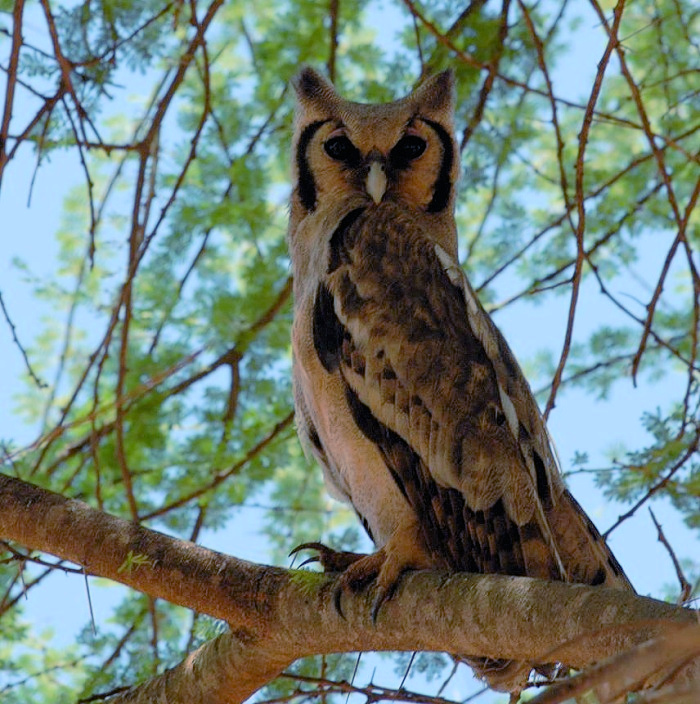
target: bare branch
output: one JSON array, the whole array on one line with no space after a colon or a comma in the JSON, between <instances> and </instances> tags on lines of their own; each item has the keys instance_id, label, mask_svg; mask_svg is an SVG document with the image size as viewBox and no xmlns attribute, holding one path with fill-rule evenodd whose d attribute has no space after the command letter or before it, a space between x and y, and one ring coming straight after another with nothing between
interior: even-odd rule
<instances>
[{"instance_id":1,"label":"bare branch","mask_svg":"<svg viewBox=\"0 0 700 704\"><path fill-rule=\"evenodd\" d=\"M609 33L609 40L598 65L598 69L586 108L579 137L579 147L576 163L576 171L575 188L577 212L576 236L577 254L572 280L572 288L566 332L560 359L552 383L550 394L545 407L544 414L545 420L555 405L556 396L570 350L572 340L574 321L580 288L583 265L585 259L584 238L586 219L584 189L584 159L595 108L602 86L603 79L613 51L617 43L617 36L624 6L624 0L618 0L614 13L613 26Z\"/></svg>"},{"instance_id":2,"label":"bare branch","mask_svg":"<svg viewBox=\"0 0 700 704\"><path fill-rule=\"evenodd\" d=\"M672 547L668 541L664 533L661 525L656 518L651 508L648 509L656 528L658 540L664 545L673 563L680 585L680 593L678 599L678 604L683 604L690 598L692 591L692 586L688 581L685 576L679 561Z\"/></svg>"},{"instance_id":3,"label":"bare branch","mask_svg":"<svg viewBox=\"0 0 700 704\"><path fill-rule=\"evenodd\" d=\"M637 510L668 484L675 475L684 465L686 461L696 453L700 445L700 435L697 426L694 431L694 436L686 449L675 463L671 467L662 479L649 488L642 497L634 505L630 510L618 517L617 521L602 535L606 538L620 525L636 513Z\"/></svg>"},{"instance_id":4,"label":"bare branch","mask_svg":"<svg viewBox=\"0 0 700 704\"><path fill-rule=\"evenodd\" d=\"M626 693L637 689L654 674L659 673L661 682L672 674L675 670L700 654L700 627L696 624L690 624L686 627L658 637L641 644L626 652L619 654L575 677L553 686L543 693L531 700L529 704L562 704L591 691L596 692L598 704L612 704L619 701ZM700 696L700 680L690 683L691 691ZM682 690L688 686L685 682L675 688Z\"/></svg>"},{"instance_id":5,"label":"bare branch","mask_svg":"<svg viewBox=\"0 0 700 704\"><path fill-rule=\"evenodd\" d=\"M22 32L22 25L24 6L24 0L18 0L14 3L13 16L12 44L8 69L5 101L2 122L0 126L0 187L1 187L4 168L8 160L7 144L11 119L13 110L15 86L18 78L19 55L23 41Z\"/></svg>"},{"instance_id":6,"label":"bare branch","mask_svg":"<svg viewBox=\"0 0 700 704\"><path fill-rule=\"evenodd\" d=\"M443 574L428 572L412 573L403 579L395 596L382 607L376 624L371 615L372 590L343 596L343 617L334 604L334 578L319 574L255 565L175 539L93 509L81 502L68 499L13 478L0 475L0 535L41 551L50 552L82 566L88 574L97 574L152 595L228 621L232 631L208 644L176 668L138 689L138 695L152 697L121 701L154 701L160 688L177 686L199 693L186 701L240 702L299 657L320 652L355 652L361 650L447 650L466 654L540 662L562 661L579 668L670 631L697 620L692 611L618 590L500 575ZM501 626L495 630L487 625L497 621ZM700 668L698 659L689 673Z\"/></svg>"},{"instance_id":7,"label":"bare branch","mask_svg":"<svg viewBox=\"0 0 700 704\"><path fill-rule=\"evenodd\" d=\"M10 317L6 307L1 292L0 294L0 307L7 323L10 328L13 340L22 355L27 371L38 388L47 388L48 385L37 376L32 367L25 349L18 338L16 328Z\"/></svg>"},{"instance_id":8,"label":"bare branch","mask_svg":"<svg viewBox=\"0 0 700 704\"><path fill-rule=\"evenodd\" d=\"M507 37L508 29L508 15L510 7L510 0L503 0L501 11L497 46L491 59L488 65L488 71L479 93L479 99L468 124L464 129L460 145L460 151L464 151L471 137L483 118L485 108L488 97L493 87L495 79L498 74L499 65L505 48L505 41Z\"/></svg>"},{"instance_id":9,"label":"bare branch","mask_svg":"<svg viewBox=\"0 0 700 704\"><path fill-rule=\"evenodd\" d=\"M338 26L339 4L339 0L329 0L330 36L330 42L328 64L328 74L331 81L334 82L336 77L336 58L338 42Z\"/></svg>"}]
</instances>

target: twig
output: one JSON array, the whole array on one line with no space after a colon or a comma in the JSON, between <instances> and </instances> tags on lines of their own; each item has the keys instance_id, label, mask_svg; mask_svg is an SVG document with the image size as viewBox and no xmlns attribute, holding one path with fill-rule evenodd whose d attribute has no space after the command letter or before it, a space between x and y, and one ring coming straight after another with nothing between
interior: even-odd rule
<instances>
[{"instance_id":1,"label":"twig","mask_svg":"<svg viewBox=\"0 0 700 704\"><path fill-rule=\"evenodd\" d=\"M697 427L695 430L695 436L683 454L672 466L665 476L648 490L645 494L630 510L618 517L617 521L606 531L604 532L603 537L607 539L612 532L621 524L632 516L643 505L660 490L665 487L677 472L682 468L685 463L698 449L700 442L700 434Z\"/></svg>"},{"instance_id":2,"label":"twig","mask_svg":"<svg viewBox=\"0 0 700 704\"><path fill-rule=\"evenodd\" d=\"M587 692L594 691L600 704L612 704L627 692L640 688L654 678L663 680L681 666L700 653L700 630L697 625L691 624L678 628L669 628L666 633L610 658L573 677L553 686L529 701L530 704L561 704Z\"/></svg>"},{"instance_id":3,"label":"twig","mask_svg":"<svg viewBox=\"0 0 700 704\"><path fill-rule=\"evenodd\" d=\"M10 317L5 305L2 295L0 292L0 308L2 308L3 314L10 328L14 342L18 348L23 358L27 370L30 376L39 388L46 388L49 386L37 376L33 370L26 351L19 340L16 332L16 328Z\"/></svg>"},{"instance_id":4,"label":"twig","mask_svg":"<svg viewBox=\"0 0 700 704\"><path fill-rule=\"evenodd\" d=\"M517 0L524 17L535 47L539 67L545 80L550 106L557 147L557 163L559 168L560 188L566 208L567 217L571 230L575 233L576 229L571 215L574 207L569 196L569 190L564 159L564 143L558 117L557 106L553 86L545 58L544 45L537 32L529 10L522 0Z\"/></svg>"},{"instance_id":5,"label":"twig","mask_svg":"<svg viewBox=\"0 0 700 704\"><path fill-rule=\"evenodd\" d=\"M0 126L0 187L1 187L4 168L9 159L7 151L7 144L10 122L12 116L15 88L18 78L19 53L23 42L22 31L24 0L18 0L14 4L13 19L12 44L8 69L5 101L2 122Z\"/></svg>"},{"instance_id":6,"label":"twig","mask_svg":"<svg viewBox=\"0 0 700 704\"><path fill-rule=\"evenodd\" d=\"M141 520L145 521L165 514L188 503L213 490L229 478L238 474L250 461L256 457L271 443L280 436L285 429L292 425L294 418L294 412L292 411L275 425L268 434L246 452L240 460L224 470L219 470L207 485L201 486L171 502L142 516Z\"/></svg>"},{"instance_id":7,"label":"twig","mask_svg":"<svg viewBox=\"0 0 700 704\"><path fill-rule=\"evenodd\" d=\"M644 320L635 315L631 310L624 305L613 295L605 284L597 267L590 258L586 261L591 268L601 290L601 293L607 297L612 303L628 317L640 325L644 325ZM694 374L694 369L691 365L690 360L685 357L681 350L673 347L652 329L650 331L651 337L656 341L658 345L668 351L683 364L688 367L690 372Z\"/></svg>"},{"instance_id":8,"label":"twig","mask_svg":"<svg viewBox=\"0 0 700 704\"><path fill-rule=\"evenodd\" d=\"M417 18L439 42L445 46L463 62L471 66L485 71L489 71L489 64L481 62L461 50L453 43L448 35L444 33L421 12L413 0L402 0L413 16ZM536 88L498 72L495 77L510 86L520 88L530 93L547 98L547 92ZM643 126L630 120L608 113L596 112L595 117L599 120L603 119L617 125L629 127L638 130L643 130ZM569 100L558 97L554 99L560 104L584 111L585 106Z\"/></svg>"},{"instance_id":9,"label":"twig","mask_svg":"<svg viewBox=\"0 0 700 704\"><path fill-rule=\"evenodd\" d=\"M528 243L516 252L502 264L493 270L491 274L476 287L477 293L489 284L512 264L521 258L523 254L548 232L557 227L568 217L569 213L565 211L534 235ZM597 198L607 189L619 182L622 178L631 173L637 168L653 158L653 154L648 153L631 160L626 166L586 195L586 200ZM700 129L700 124L692 127L676 137L676 139L684 139L693 135Z\"/></svg>"},{"instance_id":10,"label":"twig","mask_svg":"<svg viewBox=\"0 0 700 704\"><path fill-rule=\"evenodd\" d=\"M437 696L432 696L406 690L396 690L372 684L362 687L343 681L337 681L288 672L283 672L280 677L294 680L298 682L315 685L318 689L314 691L300 690L297 695L312 696L321 696L319 689L324 689L329 693L338 692L365 695L370 702L385 701L410 702L414 704L458 704L453 700L447 699ZM259 704L270 704L281 700L275 699L269 699Z\"/></svg>"},{"instance_id":11,"label":"twig","mask_svg":"<svg viewBox=\"0 0 700 704\"><path fill-rule=\"evenodd\" d=\"M584 250L586 260L591 266L591 259L594 254L617 235L625 223L637 213L640 208L662 188L662 184L658 183L648 191L640 196L595 242ZM489 311L499 310L526 296L532 295L535 290L539 290L542 285L554 280L577 262L575 256L545 275L534 280L531 284L500 302L489 306ZM535 238L539 238L544 231L540 231L525 245L519 251L524 252L534 244ZM477 290L481 290L486 283L481 283ZM510 263L515 260L511 256Z\"/></svg>"},{"instance_id":12,"label":"twig","mask_svg":"<svg viewBox=\"0 0 700 704\"><path fill-rule=\"evenodd\" d=\"M198 25L197 31L182 55L174 76L164 95L157 104L154 116L146 136L138 145L142 153L148 153L159 129L174 95L184 79L187 70L194 58L196 50L202 43L204 33L210 25L216 13L223 4L223 0L214 0L207 10L204 20ZM90 356L78 380L68 401L63 407L57 428L61 427L68 415L96 361L101 358L100 371L105 359L105 355L110 346L114 332L119 321L119 315L128 293L128 286L122 286L118 299L113 306L107 326L107 330L97 348ZM48 440L44 446L30 473L30 477L37 471L56 437L49 434ZM142 247L130 266L135 271L146 252L146 248ZM126 278L127 283L134 275L131 269ZM144 174L140 173L140 179Z\"/></svg>"},{"instance_id":13,"label":"twig","mask_svg":"<svg viewBox=\"0 0 700 704\"><path fill-rule=\"evenodd\" d=\"M680 585L681 590L677 602L679 604L683 604L690 598L692 591L692 585L687 581L679 561L672 547L668 541L664 533L661 525L656 518L653 510L649 506L649 511L657 531L658 540L662 543L667 550L673 563Z\"/></svg>"},{"instance_id":14,"label":"twig","mask_svg":"<svg viewBox=\"0 0 700 704\"><path fill-rule=\"evenodd\" d=\"M22 598L26 598L29 591L43 582L49 576L55 573L55 568L53 566L46 569L35 578L27 582L23 580L25 579L21 576L23 573L21 569L11 580L8 580L6 589L4 594L0 600L0 616L14 608ZM11 596L15 586L20 579L23 584L23 588L13 596ZM59 568L63 561L59 561L55 566Z\"/></svg>"},{"instance_id":15,"label":"twig","mask_svg":"<svg viewBox=\"0 0 700 704\"><path fill-rule=\"evenodd\" d=\"M678 227L678 234L668 254L653 296L649 304L644 331L640 341L638 353L633 365L632 374L634 380L646 344L656 308L669 267L679 243L684 243L690 268L696 279L697 273L692 258L691 249L686 237L687 216L694 206L700 186L700 178L696 182L694 192L690 199L690 211L686 209L685 218L681 213L671 178L665 163L663 150L656 143L656 135L651 126L639 87L633 77L627 63L623 46L618 42L615 47L622 73L627 83L641 123L644 134L657 163L657 167L667 191L667 199ZM604 12L596 0L589 0L610 37L617 36L616 28L611 29ZM696 294L696 316L698 304Z\"/></svg>"},{"instance_id":16,"label":"twig","mask_svg":"<svg viewBox=\"0 0 700 704\"><path fill-rule=\"evenodd\" d=\"M53 571L58 569L67 574L83 574L83 569L64 566L63 561L55 562L50 562L34 556L17 550L8 542L4 540L0 540L0 546L12 555L10 559L0 561L0 563L5 563L18 561L23 564L29 562L45 567Z\"/></svg>"},{"instance_id":17,"label":"twig","mask_svg":"<svg viewBox=\"0 0 700 704\"><path fill-rule=\"evenodd\" d=\"M503 0L500 15L500 20L497 46L488 64L487 74L481 87L477 104L468 124L464 130L460 144L460 151L464 151L471 137L483 118L486 103L493 87L503 53L508 32L508 15L510 7L510 0Z\"/></svg>"},{"instance_id":18,"label":"twig","mask_svg":"<svg viewBox=\"0 0 700 704\"><path fill-rule=\"evenodd\" d=\"M151 669L152 675L156 675L158 671L160 660L158 644L159 639L158 632L159 634L157 604L157 599L149 595L148 600L148 606L151 624L151 646L152 656Z\"/></svg>"},{"instance_id":19,"label":"twig","mask_svg":"<svg viewBox=\"0 0 700 704\"><path fill-rule=\"evenodd\" d=\"M580 287L583 265L585 259L584 238L586 220L584 190L584 159L595 108L602 86L604 75L614 48L617 44L617 34L622 16L625 0L619 0L614 10L614 19L613 26L609 33L609 39L600 61L589 100L587 104L579 137L579 147L576 163L575 191L578 220L576 228L576 239L577 253L572 280L572 289L565 337L559 363L555 372L549 397L543 415L546 420L554 406L557 392L569 354L572 340L574 323Z\"/></svg>"},{"instance_id":20,"label":"twig","mask_svg":"<svg viewBox=\"0 0 700 704\"><path fill-rule=\"evenodd\" d=\"M330 26L330 40L328 64L327 65L329 78L331 82L335 82L336 74L336 59L338 43L338 26L339 4L339 0L330 0L329 6Z\"/></svg>"}]
</instances>

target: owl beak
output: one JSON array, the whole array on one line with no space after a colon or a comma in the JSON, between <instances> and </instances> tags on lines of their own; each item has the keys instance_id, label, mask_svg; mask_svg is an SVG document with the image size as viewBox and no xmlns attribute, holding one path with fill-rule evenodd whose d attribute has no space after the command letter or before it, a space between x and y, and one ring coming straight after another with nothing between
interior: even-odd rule
<instances>
[{"instance_id":1,"label":"owl beak","mask_svg":"<svg viewBox=\"0 0 700 704\"><path fill-rule=\"evenodd\" d=\"M376 204L380 203L386 191L387 185L387 179L384 167L378 160L372 160L366 179L366 191L372 198Z\"/></svg>"}]
</instances>

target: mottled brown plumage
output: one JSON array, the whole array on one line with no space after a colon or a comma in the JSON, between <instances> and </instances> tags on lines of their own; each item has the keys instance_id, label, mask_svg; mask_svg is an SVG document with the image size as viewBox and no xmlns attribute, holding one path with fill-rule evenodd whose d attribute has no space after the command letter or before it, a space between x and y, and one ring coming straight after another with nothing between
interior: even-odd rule
<instances>
[{"instance_id":1,"label":"mottled brown plumage","mask_svg":"<svg viewBox=\"0 0 700 704\"><path fill-rule=\"evenodd\" d=\"M289 231L295 290L293 341L295 394L299 432L319 461L332 494L352 504L377 545L377 554L352 557L315 544L326 567L344 569L342 583L350 589L376 578L379 604L390 595L403 569L427 568L520 575L632 589L603 539L563 484L545 426L531 391L509 347L477 299L456 259L457 246L453 212L458 153L453 138L451 73L439 74L402 101L378 106L344 102L318 74L306 68L296 81L299 105L294 146L295 181ZM518 685L510 674L499 685L512 690ZM487 674L484 661L471 661L482 674Z\"/></svg>"}]
</instances>

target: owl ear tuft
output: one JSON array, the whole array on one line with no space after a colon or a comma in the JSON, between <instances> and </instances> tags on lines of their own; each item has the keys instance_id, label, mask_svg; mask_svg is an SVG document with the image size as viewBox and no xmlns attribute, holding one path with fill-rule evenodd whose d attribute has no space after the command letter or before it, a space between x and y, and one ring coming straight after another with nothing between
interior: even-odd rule
<instances>
[{"instance_id":1,"label":"owl ear tuft","mask_svg":"<svg viewBox=\"0 0 700 704\"><path fill-rule=\"evenodd\" d=\"M418 102L426 109L433 111L447 111L452 112L454 107L454 73L452 69L448 69L428 78L418 87L414 93L414 99Z\"/></svg>"},{"instance_id":2,"label":"owl ear tuft","mask_svg":"<svg viewBox=\"0 0 700 704\"><path fill-rule=\"evenodd\" d=\"M305 66L292 80L292 84L297 94L297 97L300 102L307 102L322 99L327 99L336 95L335 89L331 83L317 71L309 66Z\"/></svg>"}]
</instances>

